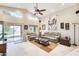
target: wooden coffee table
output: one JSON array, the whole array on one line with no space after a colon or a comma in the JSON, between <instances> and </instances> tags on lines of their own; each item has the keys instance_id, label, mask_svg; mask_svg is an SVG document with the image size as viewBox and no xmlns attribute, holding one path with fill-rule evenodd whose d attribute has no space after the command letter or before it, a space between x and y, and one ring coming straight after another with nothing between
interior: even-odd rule
<instances>
[{"instance_id":1,"label":"wooden coffee table","mask_svg":"<svg viewBox=\"0 0 79 59\"><path fill-rule=\"evenodd\" d=\"M41 38L37 39L36 38L36 42L37 42L45 46L48 46L49 44L49 40Z\"/></svg>"}]
</instances>

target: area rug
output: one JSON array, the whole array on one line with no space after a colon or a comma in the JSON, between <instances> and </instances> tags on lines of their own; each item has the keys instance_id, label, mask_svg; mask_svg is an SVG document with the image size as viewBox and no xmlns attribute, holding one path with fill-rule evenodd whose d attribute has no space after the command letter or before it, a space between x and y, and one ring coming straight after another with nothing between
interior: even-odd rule
<instances>
[{"instance_id":1,"label":"area rug","mask_svg":"<svg viewBox=\"0 0 79 59\"><path fill-rule=\"evenodd\" d=\"M56 48L58 44L52 43L48 46L45 46L36 42L35 41L34 39L33 41L29 41L32 43L36 45L36 46L49 53L50 52L55 48Z\"/></svg>"}]
</instances>

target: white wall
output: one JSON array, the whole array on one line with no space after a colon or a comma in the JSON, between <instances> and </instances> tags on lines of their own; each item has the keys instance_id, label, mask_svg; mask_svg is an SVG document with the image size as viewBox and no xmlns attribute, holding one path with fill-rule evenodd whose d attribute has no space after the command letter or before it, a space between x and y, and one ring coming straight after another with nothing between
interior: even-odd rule
<instances>
[{"instance_id":1,"label":"white wall","mask_svg":"<svg viewBox=\"0 0 79 59\"><path fill-rule=\"evenodd\" d=\"M62 36L70 36L71 38L71 43L73 43L74 37L74 33L73 28L74 30L72 23L78 23L76 29L76 40L78 45L79 43L79 15L75 14L76 10L79 10L79 5L75 5L64 9L50 14L45 17L47 18L48 17L52 17L56 15L57 15L57 24L58 30L56 30L62 34ZM61 22L68 23L70 23L70 30L68 30L62 29L64 30L60 29L60 24ZM48 19L43 18L46 19L41 22L46 24L47 27L47 23ZM45 31L50 31L46 29ZM43 31L44 31L44 30L43 29Z\"/></svg>"}]
</instances>

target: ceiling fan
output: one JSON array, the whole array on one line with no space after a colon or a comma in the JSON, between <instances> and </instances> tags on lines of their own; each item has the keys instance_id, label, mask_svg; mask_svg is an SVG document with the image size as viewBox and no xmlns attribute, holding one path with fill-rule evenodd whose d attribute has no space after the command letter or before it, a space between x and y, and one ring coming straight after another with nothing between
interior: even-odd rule
<instances>
[{"instance_id":1,"label":"ceiling fan","mask_svg":"<svg viewBox=\"0 0 79 59\"><path fill-rule=\"evenodd\" d=\"M43 12L47 10L45 9L40 9L38 8L38 4L37 2L35 7L34 5L35 13L34 15L38 14L43 15L42 11Z\"/></svg>"}]
</instances>

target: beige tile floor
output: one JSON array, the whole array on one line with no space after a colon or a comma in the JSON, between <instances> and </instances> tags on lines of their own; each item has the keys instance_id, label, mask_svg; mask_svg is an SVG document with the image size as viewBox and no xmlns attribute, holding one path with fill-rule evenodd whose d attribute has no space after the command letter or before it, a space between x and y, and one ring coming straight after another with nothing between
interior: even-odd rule
<instances>
[{"instance_id":1,"label":"beige tile floor","mask_svg":"<svg viewBox=\"0 0 79 59\"><path fill-rule=\"evenodd\" d=\"M24 42L16 44L12 43L8 43L7 50L7 56L62 56L75 55L73 56L77 55L78 57L79 53L79 46L76 47L74 46L69 47L65 46L59 44L56 48L49 53L46 52L35 45L31 43L28 41L26 42Z\"/></svg>"}]
</instances>

